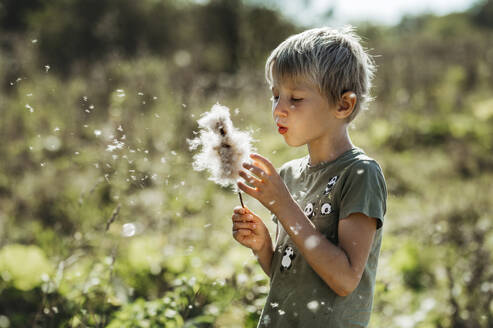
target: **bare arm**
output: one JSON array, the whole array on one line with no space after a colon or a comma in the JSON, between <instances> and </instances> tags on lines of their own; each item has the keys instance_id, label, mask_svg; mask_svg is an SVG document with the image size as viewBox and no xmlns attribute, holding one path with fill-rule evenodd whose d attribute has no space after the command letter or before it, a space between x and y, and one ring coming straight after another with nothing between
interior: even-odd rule
<instances>
[{"instance_id":1,"label":"bare arm","mask_svg":"<svg viewBox=\"0 0 493 328\"><path fill-rule=\"evenodd\" d=\"M256 252L252 250L263 270L270 278L271 276L271 272L270 272L274 249L271 242L266 246L270 245L272 247L266 249L262 251ZM279 231L279 227L280 226L276 225L276 234L274 247L277 243L277 242Z\"/></svg>"},{"instance_id":2,"label":"bare arm","mask_svg":"<svg viewBox=\"0 0 493 328\"><path fill-rule=\"evenodd\" d=\"M361 278L371 247L376 230L376 219L370 218L361 213L355 213L339 221L339 245L335 245L317 230L313 224L306 216L301 208L293 201L290 206L284 209L278 216L280 222L308 263L319 276L340 296L348 296L357 286ZM291 227L297 226L296 233Z\"/></svg>"},{"instance_id":3,"label":"bare arm","mask_svg":"<svg viewBox=\"0 0 493 328\"><path fill-rule=\"evenodd\" d=\"M233 237L241 244L251 249L254 255L256 256L259 263L265 273L270 277L270 268L273 255L273 247L271 238L267 228L261 219L247 208L236 207L234 211L234 215L232 216L233 226Z\"/></svg>"},{"instance_id":4,"label":"bare arm","mask_svg":"<svg viewBox=\"0 0 493 328\"><path fill-rule=\"evenodd\" d=\"M273 250L272 243L266 245L265 249L260 250L257 252L253 250L252 251L257 258L260 265L265 273L270 277L271 262L272 260L273 254Z\"/></svg>"}]
</instances>

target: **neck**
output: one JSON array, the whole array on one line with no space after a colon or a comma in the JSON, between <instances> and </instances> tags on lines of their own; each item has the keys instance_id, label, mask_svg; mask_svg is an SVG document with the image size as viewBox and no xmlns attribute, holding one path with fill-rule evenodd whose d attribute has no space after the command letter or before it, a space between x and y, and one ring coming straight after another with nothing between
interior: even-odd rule
<instances>
[{"instance_id":1,"label":"neck","mask_svg":"<svg viewBox=\"0 0 493 328\"><path fill-rule=\"evenodd\" d=\"M310 165L314 166L319 164L319 163L332 161L338 158L340 155L354 147L354 146L349 136L347 129L343 129L339 135L333 136L312 141L312 142L307 145L310 157Z\"/></svg>"}]
</instances>

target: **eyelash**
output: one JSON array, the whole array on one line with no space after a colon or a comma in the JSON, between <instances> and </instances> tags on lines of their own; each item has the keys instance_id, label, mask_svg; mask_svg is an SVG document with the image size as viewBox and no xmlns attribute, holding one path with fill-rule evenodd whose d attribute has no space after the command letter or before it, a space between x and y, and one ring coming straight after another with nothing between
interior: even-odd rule
<instances>
[{"instance_id":1,"label":"eyelash","mask_svg":"<svg viewBox=\"0 0 493 328\"><path fill-rule=\"evenodd\" d=\"M302 101L304 99L302 98L291 98L291 101L296 102ZM271 96L271 101L277 101L279 97L277 96L278 97L273 96L272 98Z\"/></svg>"}]
</instances>

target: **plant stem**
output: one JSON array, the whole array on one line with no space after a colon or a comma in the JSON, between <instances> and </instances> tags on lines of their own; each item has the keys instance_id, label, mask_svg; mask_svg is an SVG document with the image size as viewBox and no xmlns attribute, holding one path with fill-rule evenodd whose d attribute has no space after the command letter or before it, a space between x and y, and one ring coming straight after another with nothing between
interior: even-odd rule
<instances>
[{"instance_id":1,"label":"plant stem","mask_svg":"<svg viewBox=\"0 0 493 328\"><path fill-rule=\"evenodd\" d=\"M238 192L238 193L242 207L245 208L242 198L241 192Z\"/></svg>"}]
</instances>

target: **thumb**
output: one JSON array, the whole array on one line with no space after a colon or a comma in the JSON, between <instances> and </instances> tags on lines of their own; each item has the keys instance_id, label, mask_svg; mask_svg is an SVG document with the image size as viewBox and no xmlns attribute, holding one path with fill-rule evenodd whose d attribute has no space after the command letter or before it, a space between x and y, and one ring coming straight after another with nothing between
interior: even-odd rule
<instances>
[{"instance_id":1,"label":"thumb","mask_svg":"<svg viewBox=\"0 0 493 328\"><path fill-rule=\"evenodd\" d=\"M253 214L249 208L245 206L246 207L237 206L236 208L235 206L234 212L238 214Z\"/></svg>"},{"instance_id":2,"label":"thumb","mask_svg":"<svg viewBox=\"0 0 493 328\"><path fill-rule=\"evenodd\" d=\"M253 214L253 213L246 205L244 208L240 208L240 213L245 214Z\"/></svg>"}]
</instances>

